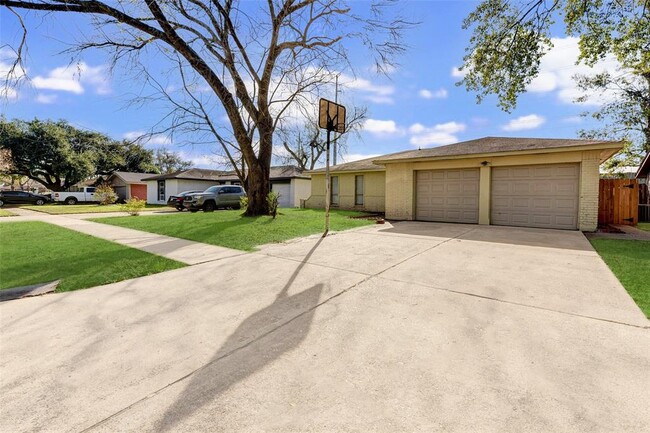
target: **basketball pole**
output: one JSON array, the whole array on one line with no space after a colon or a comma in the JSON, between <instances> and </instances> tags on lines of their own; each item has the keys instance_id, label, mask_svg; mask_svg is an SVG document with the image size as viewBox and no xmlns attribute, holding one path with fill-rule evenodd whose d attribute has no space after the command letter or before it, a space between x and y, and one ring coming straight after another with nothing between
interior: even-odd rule
<instances>
[{"instance_id":1,"label":"basketball pole","mask_svg":"<svg viewBox=\"0 0 650 433\"><path fill-rule=\"evenodd\" d=\"M328 113L327 120L327 130L326 153L326 174L325 203L325 230L322 237L326 237L328 233L330 224L330 147L331 119Z\"/></svg>"}]
</instances>

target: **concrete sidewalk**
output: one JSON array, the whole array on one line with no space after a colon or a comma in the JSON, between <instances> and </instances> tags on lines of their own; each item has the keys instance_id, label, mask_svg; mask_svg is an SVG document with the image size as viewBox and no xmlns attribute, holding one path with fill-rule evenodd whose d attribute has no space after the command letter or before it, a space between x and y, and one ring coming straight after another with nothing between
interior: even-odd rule
<instances>
[{"instance_id":1,"label":"concrete sidewalk","mask_svg":"<svg viewBox=\"0 0 650 433\"><path fill-rule=\"evenodd\" d=\"M138 249L191 265L247 254L241 251L193 241L104 224L88 221L87 218L97 218L111 215L98 214L51 215L22 209L16 209L20 216L3 218L4 222L31 221L40 221L56 225L86 234L118 243L129 247Z\"/></svg>"}]
</instances>

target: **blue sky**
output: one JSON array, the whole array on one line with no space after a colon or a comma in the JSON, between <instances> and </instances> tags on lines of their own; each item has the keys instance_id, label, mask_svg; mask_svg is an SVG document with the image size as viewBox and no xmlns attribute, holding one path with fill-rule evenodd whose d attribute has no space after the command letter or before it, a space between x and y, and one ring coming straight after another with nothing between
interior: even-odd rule
<instances>
[{"instance_id":1,"label":"blue sky","mask_svg":"<svg viewBox=\"0 0 650 433\"><path fill-rule=\"evenodd\" d=\"M356 71L355 79L348 79L343 99L368 107L368 118L359 137L350 136L344 161L421 147L432 147L485 136L575 137L577 130L594 126L594 120L578 118L580 112L597 108L599 103L612 95L595 96L586 104L578 105L571 102L578 94L571 77L576 72L591 72L589 68L574 65L578 51L576 39L565 37L560 26L553 35L556 48L543 60L541 75L520 98L517 109L508 114L497 108L495 98L489 97L478 106L474 95L454 85L460 78L458 71L470 33L461 29L462 19L479 3L474 1L404 1L399 4L404 16L422 23L406 33L407 52L398 59L399 65L388 77L374 73L370 58L357 47L351 51ZM114 138L132 138L150 130L168 110L159 102L137 107L129 103L132 96L143 92L143 84L118 68L109 74L106 56L97 52L85 52L81 62L70 66L71 54L60 54L87 29L83 17L58 15L44 20L34 13L25 20L29 29L28 54L25 64L28 78L17 88L4 89L2 112L8 118L64 119L79 127L100 131ZM145 145L151 148L165 146L180 152L198 166L215 167L214 145L192 144L192 137L176 137L157 136ZM14 17L3 8L0 12L2 44L14 44L21 33ZM0 73L11 60L4 49L0 54ZM609 59L596 66L597 70L615 67L615 62Z\"/></svg>"}]
</instances>

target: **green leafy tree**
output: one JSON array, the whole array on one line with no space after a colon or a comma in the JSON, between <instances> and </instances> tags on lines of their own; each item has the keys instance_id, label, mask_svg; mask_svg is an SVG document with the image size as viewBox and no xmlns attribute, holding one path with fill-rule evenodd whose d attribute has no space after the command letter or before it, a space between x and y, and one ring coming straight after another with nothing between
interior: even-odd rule
<instances>
[{"instance_id":1,"label":"green leafy tree","mask_svg":"<svg viewBox=\"0 0 650 433\"><path fill-rule=\"evenodd\" d=\"M192 161L184 160L180 154L169 150L165 148L162 148L155 151L153 164L158 172L163 174L167 174L182 170L189 169L192 165Z\"/></svg>"},{"instance_id":2,"label":"green leafy tree","mask_svg":"<svg viewBox=\"0 0 650 433\"><path fill-rule=\"evenodd\" d=\"M523 0L519 1L501 0L483 0L464 21L463 28L473 31L462 68L467 73L461 82L468 90L476 92L479 101L489 94L496 95L501 108L509 112L516 107L518 97L538 74L542 57L552 48L551 27L558 19L563 19L566 35L579 37L580 54L577 62L592 66L610 54L620 63L622 70L599 75L577 77L579 86L585 93L583 100L591 93L615 89L618 100L604 105L593 114L593 118L606 122L602 129L580 133L585 136L628 140L628 156L634 159L639 153L650 149L650 102L648 89L650 84L650 0L589 0ZM617 124L615 132L609 127Z\"/></svg>"},{"instance_id":3,"label":"green leafy tree","mask_svg":"<svg viewBox=\"0 0 650 433\"><path fill-rule=\"evenodd\" d=\"M96 132L77 129L65 121L17 120L9 121L0 117L0 147L7 161L2 172L8 175L23 176L38 182L54 191L62 191L81 181L97 175L106 175L114 171L157 172L153 159L153 152L145 149L139 144L115 141L104 135Z\"/></svg>"}]
</instances>

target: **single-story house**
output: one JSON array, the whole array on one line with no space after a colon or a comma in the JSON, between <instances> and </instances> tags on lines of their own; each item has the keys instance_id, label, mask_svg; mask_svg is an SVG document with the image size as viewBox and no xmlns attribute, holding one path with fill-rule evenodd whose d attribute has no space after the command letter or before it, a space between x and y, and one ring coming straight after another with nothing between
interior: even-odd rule
<instances>
[{"instance_id":1,"label":"single-story house","mask_svg":"<svg viewBox=\"0 0 650 433\"><path fill-rule=\"evenodd\" d=\"M106 178L106 182L110 184L120 200L123 201L135 197L145 200L147 199L147 192L148 190L146 182L142 180L142 177L147 175L142 173L124 172L116 171Z\"/></svg>"},{"instance_id":2,"label":"single-story house","mask_svg":"<svg viewBox=\"0 0 650 433\"><path fill-rule=\"evenodd\" d=\"M619 142L589 140L486 137L439 147L406 151L335 166L331 170L331 200L333 207L371 211L384 211L387 219L468 223L594 231L597 227L598 213L599 166L623 147ZM312 193L305 207L324 207L325 169L312 170Z\"/></svg>"},{"instance_id":3,"label":"single-story house","mask_svg":"<svg viewBox=\"0 0 650 433\"><path fill-rule=\"evenodd\" d=\"M148 192L147 203L164 204L170 196L189 190L204 190L213 185L234 184L240 184L239 179L233 171L224 171L193 168L186 170L178 171L170 174L149 176L142 179L148 186ZM310 177L304 174L299 168L291 166L279 166L270 168L270 183L271 190L279 192L280 196L280 207L299 207L301 200L307 199L311 192Z\"/></svg>"}]
</instances>

